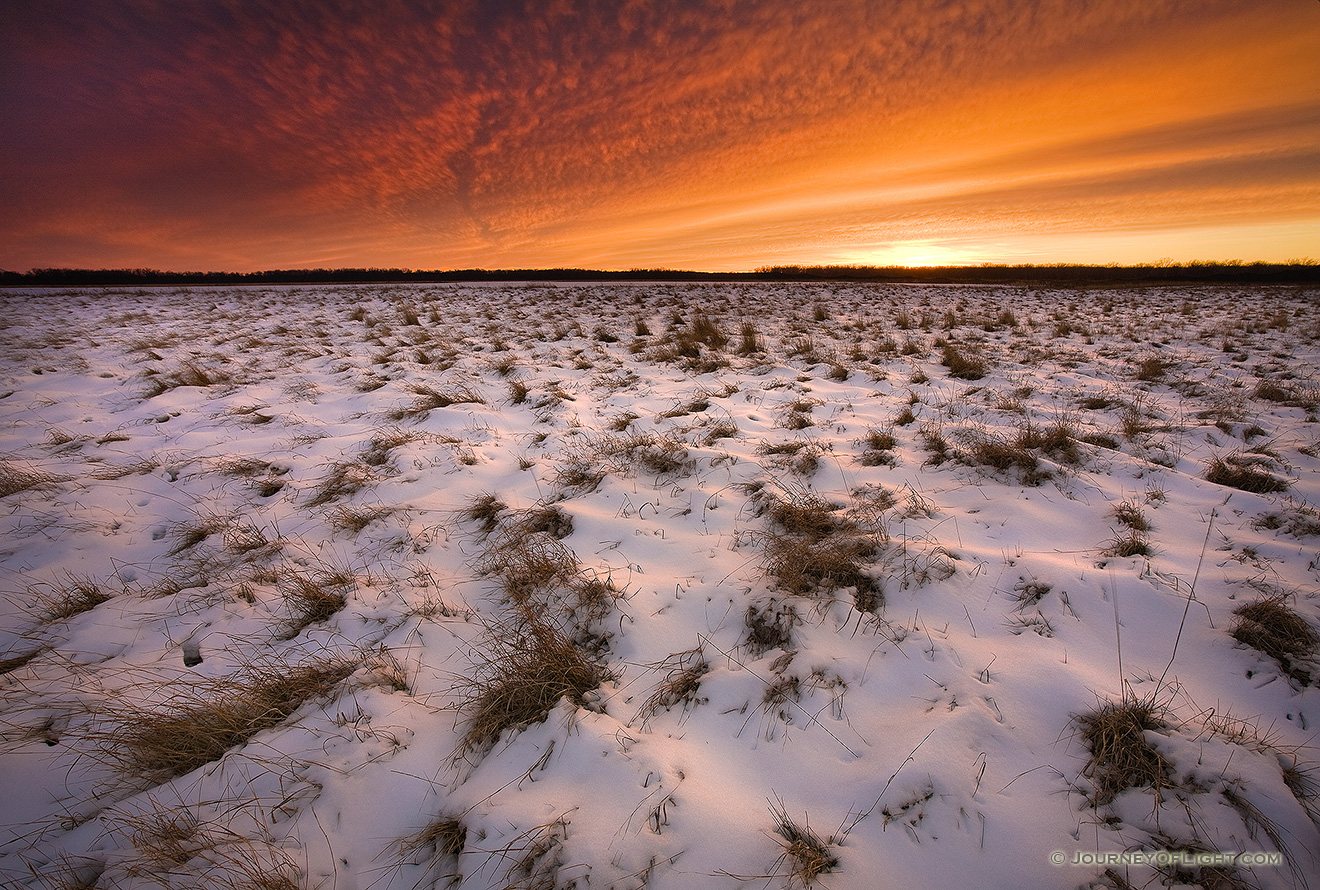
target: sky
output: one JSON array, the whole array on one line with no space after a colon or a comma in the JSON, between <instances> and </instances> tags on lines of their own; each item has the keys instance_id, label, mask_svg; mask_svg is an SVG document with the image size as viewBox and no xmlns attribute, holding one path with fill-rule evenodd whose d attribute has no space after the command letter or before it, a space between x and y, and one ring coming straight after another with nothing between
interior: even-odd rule
<instances>
[{"instance_id":1,"label":"sky","mask_svg":"<svg viewBox=\"0 0 1320 890\"><path fill-rule=\"evenodd\" d=\"M781 0L436 0L0 0L0 269L56 267L247 271L305 267L694 269L743 271L776 264L1137 263L1236 259L1278 262L1320 255L1320 8L1318 0Z\"/></svg>"}]
</instances>

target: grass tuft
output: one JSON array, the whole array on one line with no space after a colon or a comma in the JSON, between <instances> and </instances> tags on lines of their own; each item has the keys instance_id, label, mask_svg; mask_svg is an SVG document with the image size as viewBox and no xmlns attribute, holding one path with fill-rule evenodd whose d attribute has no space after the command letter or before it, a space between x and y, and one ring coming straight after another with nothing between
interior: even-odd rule
<instances>
[{"instance_id":1,"label":"grass tuft","mask_svg":"<svg viewBox=\"0 0 1320 890\"><path fill-rule=\"evenodd\" d=\"M1286 674L1305 686L1312 682L1312 673L1304 665L1315 662L1320 641L1320 634L1300 615L1286 604L1284 595L1276 595L1241 606L1234 611L1237 620L1231 634L1234 639L1275 659Z\"/></svg>"},{"instance_id":2,"label":"grass tuft","mask_svg":"<svg viewBox=\"0 0 1320 890\"><path fill-rule=\"evenodd\" d=\"M1271 493L1287 491L1289 483L1274 476L1246 458L1239 455L1229 455L1226 459L1218 456L1211 459L1207 467L1204 478L1213 483L1227 486L1253 493Z\"/></svg>"},{"instance_id":3,"label":"grass tuft","mask_svg":"<svg viewBox=\"0 0 1320 890\"><path fill-rule=\"evenodd\" d=\"M795 608L790 604L785 604L771 599L763 603L749 605L744 620L747 630L745 645L751 655L758 656L775 649L792 650L792 629L800 620Z\"/></svg>"},{"instance_id":4,"label":"grass tuft","mask_svg":"<svg viewBox=\"0 0 1320 890\"><path fill-rule=\"evenodd\" d=\"M346 606L348 591L356 584L353 575L347 571L327 570L311 575L292 570L281 573L278 585L279 592L290 613L290 618L278 639L291 640L309 626L326 621Z\"/></svg>"},{"instance_id":5,"label":"grass tuft","mask_svg":"<svg viewBox=\"0 0 1320 890\"><path fill-rule=\"evenodd\" d=\"M442 878L458 879L457 861L467 844L468 830L460 818L440 816L416 832L397 841L399 864L409 863L426 866L422 881ZM450 868L450 874L440 874L441 868Z\"/></svg>"},{"instance_id":6,"label":"grass tuft","mask_svg":"<svg viewBox=\"0 0 1320 890\"><path fill-rule=\"evenodd\" d=\"M246 665L240 677L172 689L171 702L183 702L162 710L130 706L110 711L111 728L95 738L108 762L124 773L157 783L181 776L222 757L229 750L245 743L258 733L282 723L308 700L325 697L357 668L357 661L340 656L296 666L274 663Z\"/></svg>"},{"instance_id":7,"label":"grass tuft","mask_svg":"<svg viewBox=\"0 0 1320 890\"><path fill-rule=\"evenodd\" d=\"M493 747L504 732L544 720L559 701L566 698L575 705L585 705L585 695L610 677L609 672L542 615L528 609L518 611L518 619L489 627L486 633L480 662L476 664L471 678L460 681L458 691L465 693L461 711L466 714L465 726L458 753L483 755Z\"/></svg>"},{"instance_id":8,"label":"grass tuft","mask_svg":"<svg viewBox=\"0 0 1320 890\"><path fill-rule=\"evenodd\" d=\"M970 380L981 379L987 373L988 367L985 358L980 354L969 349L962 351L952 344L946 344L943 349L941 362L949 371L951 376L961 379Z\"/></svg>"},{"instance_id":9,"label":"grass tuft","mask_svg":"<svg viewBox=\"0 0 1320 890\"><path fill-rule=\"evenodd\" d=\"M499 526L501 513L507 509L507 505L500 501L495 495L488 493L474 498L467 508L463 510L463 516L470 521L479 522L483 534L488 534Z\"/></svg>"},{"instance_id":10,"label":"grass tuft","mask_svg":"<svg viewBox=\"0 0 1320 890\"><path fill-rule=\"evenodd\" d=\"M874 535L864 533L855 522L837 515L838 508L811 491L801 489L770 496L767 512L777 528L764 535L763 542L766 569L774 577L779 588L795 595L827 594L839 588L854 587L864 611L873 611L878 605L878 583L862 570L864 562L878 551L879 543Z\"/></svg>"},{"instance_id":11,"label":"grass tuft","mask_svg":"<svg viewBox=\"0 0 1320 890\"><path fill-rule=\"evenodd\" d=\"M644 702L634 720L640 720L640 724L644 730L658 711L670 709L681 704L684 711L706 700L698 697L702 677L709 671L709 666L700 647L673 654L655 667L666 672L665 680L661 681Z\"/></svg>"},{"instance_id":12,"label":"grass tuft","mask_svg":"<svg viewBox=\"0 0 1320 890\"><path fill-rule=\"evenodd\" d=\"M0 497L4 497L59 481L59 477L5 460L0 460Z\"/></svg>"},{"instance_id":13,"label":"grass tuft","mask_svg":"<svg viewBox=\"0 0 1320 890\"><path fill-rule=\"evenodd\" d=\"M1093 786L1093 803L1097 805L1109 804L1120 793L1130 788L1148 786L1158 791L1169 779L1170 765L1151 745L1144 734L1165 728L1159 716L1160 710L1150 699L1126 698L1122 701L1108 701L1092 712L1074 718L1091 757L1081 773L1091 781Z\"/></svg>"},{"instance_id":14,"label":"grass tuft","mask_svg":"<svg viewBox=\"0 0 1320 890\"><path fill-rule=\"evenodd\" d=\"M1154 549L1147 539L1143 531L1134 527L1128 527L1125 531L1117 532L1103 552L1106 556L1126 558L1136 556L1150 556L1154 554Z\"/></svg>"},{"instance_id":15,"label":"grass tuft","mask_svg":"<svg viewBox=\"0 0 1320 890\"><path fill-rule=\"evenodd\" d=\"M816 882L821 875L829 873L839 865L839 859L830 849L830 843L820 837L806 824L799 826L788 816L785 805L781 801L777 804L772 803L770 807L775 823L775 832L782 838L785 857L789 865L789 887L797 883L806 888Z\"/></svg>"},{"instance_id":16,"label":"grass tuft","mask_svg":"<svg viewBox=\"0 0 1320 890\"><path fill-rule=\"evenodd\" d=\"M457 404L484 404L485 400L481 395L465 386L456 386L440 389L418 384L409 387L417 397L411 405L390 410L385 414L391 421L396 421L423 416L433 409L448 407Z\"/></svg>"},{"instance_id":17,"label":"grass tuft","mask_svg":"<svg viewBox=\"0 0 1320 890\"><path fill-rule=\"evenodd\" d=\"M88 611L109 600L111 596L96 580L86 576L79 576L69 573L59 582L39 582L28 586L28 598L34 604L38 615L45 621L57 621L66 620Z\"/></svg>"}]
</instances>

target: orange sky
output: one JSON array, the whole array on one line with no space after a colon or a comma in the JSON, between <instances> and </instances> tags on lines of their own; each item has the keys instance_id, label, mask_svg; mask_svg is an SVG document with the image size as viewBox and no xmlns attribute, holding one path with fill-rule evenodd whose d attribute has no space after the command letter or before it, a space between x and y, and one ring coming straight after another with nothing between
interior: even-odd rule
<instances>
[{"instance_id":1,"label":"orange sky","mask_svg":"<svg viewBox=\"0 0 1320 890\"><path fill-rule=\"evenodd\" d=\"M0 8L0 268L20 271L49 266L226 270L358 266L422 268L643 267L738 270L779 263L1153 262L1162 258L1277 260L1320 255L1320 7L1316 0L890 0L821 2L482 0L317 0L45 0Z\"/></svg>"}]
</instances>

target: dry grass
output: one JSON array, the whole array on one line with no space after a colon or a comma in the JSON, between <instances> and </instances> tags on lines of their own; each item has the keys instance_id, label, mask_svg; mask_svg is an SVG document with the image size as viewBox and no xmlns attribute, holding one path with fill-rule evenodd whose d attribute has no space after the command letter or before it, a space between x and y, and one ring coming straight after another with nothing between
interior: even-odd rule
<instances>
[{"instance_id":1,"label":"dry grass","mask_svg":"<svg viewBox=\"0 0 1320 890\"><path fill-rule=\"evenodd\" d=\"M838 507L826 501L817 493L804 488L794 488L769 497L767 512L771 519L788 534L803 536L818 540L838 533L856 531L852 524L837 516Z\"/></svg>"},{"instance_id":2,"label":"dry grass","mask_svg":"<svg viewBox=\"0 0 1320 890\"><path fill-rule=\"evenodd\" d=\"M671 435L648 433L616 436L603 436L593 443L592 449L609 467L617 472L626 473L640 467L657 476L674 475L689 465L687 446L682 441Z\"/></svg>"},{"instance_id":3,"label":"dry grass","mask_svg":"<svg viewBox=\"0 0 1320 890\"><path fill-rule=\"evenodd\" d=\"M701 441L707 445L711 445L720 440L730 438L736 438L739 433L736 423L731 419L721 419L709 424L706 428L706 432Z\"/></svg>"},{"instance_id":4,"label":"dry grass","mask_svg":"<svg viewBox=\"0 0 1320 890\"><path fill-rule=\"evenodd\" d=\"M1231 454L1226 458L1215 456L1208 463L1204 478L1213 483L1227 486L1253 493L1271 493L1287 491L1289 483L1270 474L1250 458L1235 454Z\"/></svg>"},{"instance_id":5,"label":"dry grass","mask_svg":"<svg viewBox=\"0 0 1320 890\"><path fill-rule=\"evenodd\" d=\"M376 479L369 468L352 462L338 461L332 464L305 504L308 507L320 507L339 499L351 496Z\"/></svg>"},{"instance_id":6,"label":"dry grass","mask_svg":"<svg viewBox=\"0 0 1320 890\"><path fill-rule=\"evenodd\" d=\"M139 858L126 864L124 871L131 878L144 880L165 890L205 887L221 890L301 890L305 887L302 870L287 851L276 845L264 832L257 838L246 837L218 820L202 821L193 809L179 806L167 807L152 800L152 811L130 818L126 831Z\"/></svg>"},{"instance_id":7,"label":"dry grass","mask_svg":"<svg viewBox=\"0 0 1320 890\"><path fill-rule=\"evenodd\" d=\"M38 647L26 651L0 658L0 676L16 671L33 661L47 651L47 647Z\"/></svg>"},{"instance_id":8,"label":"dry grass","mask_svg":"<svg viewBox=\"0 0 1320 890\"><path fill-rule=\"evenodd\" d=\"M877 587L875 580L863 571L865 558L873 556L877 549L874 543L861 536L828 537L815 540L788 535L772 535L765 538L765 566L774 577L779 588L795 595L827 594L837 589L851 587L861 592L874 593Z\"/></svg>"},{"instance_id":9,"label":"dry grass","mask_svg":"<svg viewBox=\"0 0 1320 890\"><path fill-rule=\"evenodd\" d=\"M874 611L880 606L880 588L878 582L864 571L865 561L877 553L884 537L862 531L853 520L839 515L839 508L827 502L816 493L805 489L793 489L769 497L766 511L776 528L762 536L764 567L774 577L779 588L795 595L827 595L840 588L855 588L858 608L862 611Z\"/></svg>"},{"instance_id":10,"label":"dry grass","mask_svg":"<svg viewBox=\"0 0 1320 890\"><path fill-rule=\"evenodd\" d=\"M816 882L821 875L829 873L839 865L839 859L830 849L831 843L821 838L806 824L799 826L788 816L785 805L781 802L771 804L770 808L775 824L775 832L781 837L785 860L789 867L789 887L797 885L805 888Z\"/></svg>"},{"instance_id":11,"label":"dry grass","mask_svg":"<svg viewBox=\"0 0 1320 890\"><path fill-rule=\"evenodd\" d=\"M1139 361L1135 376L1138 381L1152 382L1160 380L1166 375L1169 366L1165 360L1157 356L1151 356Z\"/></svg>"},{"instance_id":12,"label":"dry grass","mask_svg":"<svg viewBox=\"0 0 1320 890\"><path fill-rule=\"evenodd\" d=\"M248 664L237 678L172 687L170 707L162 709L131 706L114 707L108 712L110 728L93 735L104 760L128 776L158 783L183 775L222 757L226 752L249 741L255 735L280 724L309 700L325 697L357 668L359 662L343 657L332 657L294 667L280 662Z\"/></svg>"},{"instance_id":13,"label":"dry grass","mask_svg":"<svg viewBox=\"0 0 1320 890\"><path fill-rule=\"evenodd\" d=\"M291 569L280 572L278 584L279 593L290 614L288 622L282 629L278 638L282 640L291 640L311 625L327 621L346 606L348 592L357 584L353 573L343 570L327 569L311 574Z\"/></svg>"},{"instance_id":14,"label":"dry grass","mask_svg":"<svg viewBox=\"0 0 1320 890\"><path fill-rule=\"evenodd\" d=\"M1150 556L1154 554L1154 549L1146 537L1143 531L1134 527L1128 527L1125 531L1116 532L1102 552L1107 556L1124 558L1138 556Z\"/></svg>"},{"instance_id":15,"label":"dry grass","mask_svg":"<svg viewBox=\"0 0 1320 890\"><path fill-rule=\"evenodd\" d=\"M740 323L739 330L739 339L736 349L737 355L746 356L762 352L763 345L755 323L749 320L745 320Z\"/></svg>"},{"instance_id":16,"label":"dry grass","mask_svg":"<svg viewBox=\"0 0 1320 890\"><path fill-rule=\"evenodd\" d=\"M953 344L948 344L943 347L941 362L948 369L951 376L961 379L970 380L981 379L987 373L988 367L986 360L981 354L970 349L960 350Z\"/></svg>"},{"instance_id":17,"label":"dry grass","mask_svg":"<svg viewBox=\"0 0 1320 890\"><path fill-rule=\"evenodd\" d=\"M575 554L558 540L548 535L531 532L515 525L504 529L496 539L481 567L483 572L497 577L503 590L515 605L524 606L533 602L542 602L550 588L569 585L581 572Z\"/></svg>"},{"instance_id":18,"label":"dry grass","mask_svg":"<svg viewBox=\"0 0 1320 890\"><path fill-rule=\"evenodd\" d=\"M559 464L556 471L554 481L556 485L562 488L579 492L592 492L606 476L607 472L586 455L579 454L570 456Z\"/></svg>"},{"instance_id":19,"label":"dry grass","mask_svg":"<svg viewBox=\"0 0 1320 890\"><path fill-rule=\"evenodd\" d=\"M65 620L88 611L109 600L112 596L103 589L100 583L91 577L68 573L59 581L34 583L27 588L27 602L42 621L58 621Z\"/></svg>"},{"instance_id":20,"label":"dry grass","mask_svg":"<svg viewBox=\"0 0 1320 890\"><path fill-rule=\"evenodd\" d=\"M393 870L397 871L403 864L425 865L425 871L416 886L421 886L424 881L438 882L441 878L459 879L458 858L466 847L468 830L460 818L440 816L416 832L398 841L397 852L399 863Z\"/></svg>"},{"instance_id":21,"label":"dry grass","mask_svg":"<svg viewBox=\"0 0 1320 890\"><path fill-rule=\"evenodd\" d=\"M1146 532L1151 530L1151 526L1140 506L1133 499L1125 499L1113 508L1114 518L1122 525L1136 532Z\"/></svg>"},{"instance_id":22,"label":"dry grass","mask_svg":"<svg viewBox=\"0 0 1320 890\"><path fill-rule=\"evenodd\" d=\"M579 707L585 703L585 695L611 676L605 667L593 659L562 630L541 614L529 609L518 610L516 619L488 627L481 648L481 659L474 667L472 677L460 681L456 689L465 699L460 709L466 716L458 753L462 755L485 755L506 731L544 720L559 701L566 698Z\"/></svg>"},{"instance_id":23,"label":"dry grass","mask_svg":"<svg viewBox=\"0 0 1320 890\"><path fill-rule=\"evenodd\" d=\"M1037 485L1050 477L1049 471L1041 471L1037 455L1020 441L982 430L966 429L958 432L965 449L959 455L962 460L973 465L985 466L1001 472L1006 472L1015 468L1020 471L1024 484Z\"/></svg>"},{"instance_id":24,"label":"dry grass","mask_svg":"<svg viewBox=\"0 0 1320 890\"><path fill-rule=\"evenodd\" d=\"M658 671L666 671L665 677L645 700L634 719L640 722L641 728L646 729L651 719L660 711L682 705L684 711L706 700L698 697L702 677L708 672L709 666L700 647L673 654L654 667Z\"/></svg>"},{"instance_id":25,"label":"dry grass","mask_svg":"<svg viewBox=\"0 0 1320 890\"><path fill-rule=\"evenodd\" d=\"M178 387L206 387L230 383L233 378L229 372L219 368L204 368L195 361L186 359L175 371L164 374L156 372L150 373L149 385L145 393L145 398L153 398Z\"/></svg>"},{"instance_id":26,"label":"dry grass","mask_svg":"<svg viewBox=\"0 0 1320 890\"><path fill-rule=\"evenodd\" d=\"M531 508L518 516L514 523L520 533L543 534L560 541L573 533L573 517L559 506L542 504Z\"/></svg>"},{"instance_id":27,"label":"dry grass","mask_svg":"<svg viewBox=\"0 0 1320 890\"><path fill-rule=\"evenodd\" d=\"M774 649L791 650L793 641L792 628L801 621L793 605L770 599L764 602L749 604L744 617L744 622L747 629L744 645L752 656L759 656Z\"/></svg>"},{"instance_id":28,"label":"dry grass","mask_svg":"<svg viewBox=\"0 0 1320 890\"><path fill-rule=\"evenodd\" d=\"M60 481L60 477L6 460L0 460L0 498Z\"/></svg>"},{"instance_id":29,"label":"dry grass","mask_svg":"<svg viewBox=\"0 0 1320 890\"><path fill-rule=\"evenodd\" d=\"M1304 618L1286 604L1284 595L1276 595L1241 606L1234 611L1237 620L1231 634L1238 641L1274 658L1286 674L1303 685L1311 683L1314 675L1306 665L1314 665L1320 644L1320 635Z\"/></svg>"},{"instance_id":30,"label":"dry grass","mask_svg":"<svg viewBox=\"0 0 1320 890\"><path fill-rule=\"evenodd\" d=\"M368 506L358 507L342 505L337 505L327 514L327 520L331 527L338 531L347 531L353 534L359 533L371 523L387 516L394 512L394 508L387 506Z\"/></svg>"},{"instance_id":31,"label":"dry grass","mask_svg":"<svg viewBox=\"0 0 1320 890\"><path fill-rule=\"evenodd\" d=\"M892 466L896 461L893 451L898 443L891 431L870 429L863 441L864 450L858 461L865 466Z\"/></svg>"},{"instance_id":32,"label":"dry grass","mask_svg":"<svg viewBox=\"0 0 1320 890\"><path fill-rule=\"evenodd\" d=\"M35 883L21 885L39 888L43 890L93 890L100 885L101 878L108 866L104 858L91 856L71 856L63 853L57 860L39 865L29 862L24 864Z\"/></svg>"},{"instance_id":33,"label":"dry grass","mask_svg":"<svg viewBox=\"0 0 1320 890\"><path fill-rule=\"evenodd\" d=\"M1091 757L1081 773L1093 783L1092 801L1096 805L1107 805L1120 793L1130 788L1148 786L1158 791L1169 779L1170 765L1150 744L1144 733L1163 729L1164 724L1159 715L1161 711L1152 700L1126 698L1122 701L1107 701L1093 712L1075 717L1074 721Z\"/></svg>"},{"instance_id":34,"label":"dry grass","mask_svg":"<svg viewBox=\"0 0 1320 890\"><path fill-rule=\"evenodd\" d=\"M369 467L383 467L390 463L393 449L424 438L423 434L415 431L407 431L394 426L389 426L375 433L361 450L361 461Z\"/></svg>"},{"instance_id":35,"label":"dry grass","mask_svg":"<svg viewBox=\"0 0 1320 890\"><path fill-rule=\"evenodd\" d=\"M495 495L487 493L476 497L471 502L463 511L462 515L470 521L479 522L482 533L487 535L499 526L501 514L507 509L507 505L499 500Z\"/></svg>"},{"instance_id":36,"label":"dry grass","mask_svg":"<svg viewBox=\"0 0 1320 890\"><path fill-rule=\"evenodd\" d=\"M469 388L461 385L438 389L426 385L414 384L410 388L417 397L411 405L386 411L386 417L394 422L406 419L420 417L437 408L443 408L458 404L484 404L485 400L482 396Z\"/></svg>"}]
</instances>

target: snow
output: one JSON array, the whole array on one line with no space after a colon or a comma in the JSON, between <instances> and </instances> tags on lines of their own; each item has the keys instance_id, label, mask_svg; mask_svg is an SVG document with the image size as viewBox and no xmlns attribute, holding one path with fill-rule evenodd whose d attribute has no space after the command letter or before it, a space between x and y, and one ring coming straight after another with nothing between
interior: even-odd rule
<instances>
[{"instance_id":1,"label":"snow","mask_svg":"<svg viewBox=\"0 0 1320 890\"><path fill-rule=\"evenodd\" d=\"M1231 636L1237 607L1272 596L1320 627L1320 383L1320 293L1303 288L1074 289L813 284L526 284L27 290L0 293L6 328L0 348L0 663L0 879L14 887L650 887L798 886L807 882L776 823L776 811L819 836L838 863L812 879L824 888L1112 886L1211 882L1213 875L1140 865L1052 864L1050 855L1176 850L1284 853L1280 863L1233 871L1246 886L1295 887L1320 870L1317 688ZM600 687L465 754L471 686L498 631L523 617L491 570L491 555L519 516L553 503L573 520L566 546L584 579L608 580L619 592L601 618L566 614L567 582L538 602L539 616L578 633L607 671ZM334 654L355 659L353 675L204 765L172 778L127 767L112 730L124 714L167 714L264 666L277 674ZM850 586L790 594L769 571L766 549L778 530L766 505L817 494L873 544L864 563L884 602L860 612ZM1077 719L1122 698L1154 701L1161 721L1144 736L1170 767L1160 788L1140 784L1100 801ZM1036 471L973 459L975 443L1060 424L1079 455L1035 447ZM1289 483L1285 492L1252 493L1205 480L1209 460L1232 456ZM298 580L341 588L345 606L303 626L289 611ZM760 651L748 644L748 608L793 609L789 641ZM1149 521L1149 554L1113 555L1122 502ZM407 840L449 818L466 829L456 856ZM986 359L985 377L960 380L940 361L945 343ZM705 661L697 688L666 706L652 697L685 668ZM82 584L106 596L97 606L55 616L54 602ZM485 494L507 505L489 533L467 510ZM897 444L880 460L862 460L871 430L892 432ZM698 317L710 320L728 342L684 342ZM666 449L675 466L651 468L637 448ZM424 410L428 392L479 396ZM739 349L742 323L754 325L762 350ZM595 486L569 484L574 467L603 474ZM1141 362L1155 357L1165 373L1139 380ZM929 443L942 435L951 458L937 463ZM1289 393L1281 400L1255 388L1267 379Z\"/></svg>"}]
</instances>

